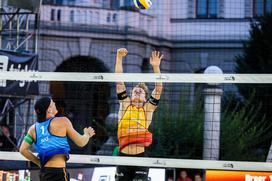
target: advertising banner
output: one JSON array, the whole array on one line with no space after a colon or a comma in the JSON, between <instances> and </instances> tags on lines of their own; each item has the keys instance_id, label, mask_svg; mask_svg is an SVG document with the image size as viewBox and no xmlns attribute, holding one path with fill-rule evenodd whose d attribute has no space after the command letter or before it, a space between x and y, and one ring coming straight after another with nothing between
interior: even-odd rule
<instances>
[{"instance_id":1,"label":"advertising banner","mask_svg":"<svg viewBox=\"0 0 272 181\"><path fill-rule=\"evenodd\" d=\"M272 172L254 172L236 171L225 171L211 170L207 170L206 173L206 181L272 181Z\"/></svg>"},{"instance_id":2,"label":"advertising banner","mask_svg":"<svg viewBox=\"0 0 272 181\"><path fill-rule=\"evenodd\" d=\"M38 57L36 54L26 53L21 53L9 51L0 50L0 71L4 71L25 72L29 72L29 71L33 72L38 71ZM17 81L1 80L1 77L0 79L0 94L11 95L17 95L21 96L30 95L37 95L38 93L38 84L37 82L29 81Z\"/></svg>"}]
</instances>

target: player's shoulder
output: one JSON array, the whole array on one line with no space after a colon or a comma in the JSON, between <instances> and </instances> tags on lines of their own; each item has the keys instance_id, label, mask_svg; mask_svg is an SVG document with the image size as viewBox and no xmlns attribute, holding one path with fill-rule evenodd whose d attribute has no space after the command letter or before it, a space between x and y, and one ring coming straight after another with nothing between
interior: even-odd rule
<instances>
[{"instance_id":1,"label":"player's shoulder","mask_svg":"<svg viewBox=\"0 0 272 181\"><path fill-rule=\"evenodd\" d=\"M29 127L29 131L31 131L35 130L35 124L33 124Z\"/></svg>"},{"instance_id":2,"label":"player's shoulder","mask_svg":"<svg viewBox=\"0 0 272 181\"><path fill-rule=\"evenodd\" d=\"M52 120L60 120L65 121L70 120L68 118L64 116L59 116L61 117L56 117Z\"/></svg>"},{"instance_id":3,"label":"player's shoulder","mask_svg":"<svg viewBox=\"0 0 272 181\"><path fill-rule=\"evenodd\" d=\"M58 126L62 126L66 127L71 125L71 121L66 117L55 117L53 121L54 124L55 122Z\"/></svg>"},{"instance_id":4,"label":"player's shoulder","mask_svg":"<svg viewBox=\"0 0 272 181\"><path fill-rule=\"evenodd\" d=\"M29 133L32 137L35 133L35 124L34 124L30 126L28 130L28 135Z\"/></svg>"},{"instance_id":5,"label":"player's shoulder","mask_svg":"<svg viewBox=\"0 0 272 181\"><path fill-rule=\"evenodd\" d=\"M56 117L52 120L55 122L62 123L63 124L71 122L70 121L68 118L63 116L64 117Z\"/></svg>"}]
</instances>

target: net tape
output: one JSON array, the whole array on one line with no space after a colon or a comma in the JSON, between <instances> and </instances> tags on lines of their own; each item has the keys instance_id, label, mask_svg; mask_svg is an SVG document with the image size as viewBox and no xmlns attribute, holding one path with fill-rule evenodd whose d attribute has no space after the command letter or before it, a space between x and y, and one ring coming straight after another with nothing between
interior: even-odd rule
<instances>
[{"instance_id":1,"label":"net tape","mask_svg":"<svg viewBox=\"0 0 272 181\"><path fill-rule=\"evenodd\" d=\"M272 83L272 74L173 74L175 73L167 74L141 73L86 73L64 72L20 72L0 71L0 80L15 80L38 81L65 81L88 82L116 82L120 81L125 82L156 82L179 83L231 83L238 84L236 83L255 84L253 83L262 84L268 84Z\"/></svg>"},{"instance_id":2,"label":"net tape","mask_svg":"<svg viewBox=\"0 0 272 181\"><path fill-rule=\"evenodd\" d=\"M268 162L252 162L230 161L226 161L204 160L180 159L155 158L130 157L110 156L88 155L71 154L68 163L94 164L95 165L118 165L137 166L141 166L155 168L182 168L201 169L224 170L229 170L262 171L272 171L272 164ZM0 160L26 161L28 161L18 152L10 152L0 151Z\"/></svg>"}]
</instances>

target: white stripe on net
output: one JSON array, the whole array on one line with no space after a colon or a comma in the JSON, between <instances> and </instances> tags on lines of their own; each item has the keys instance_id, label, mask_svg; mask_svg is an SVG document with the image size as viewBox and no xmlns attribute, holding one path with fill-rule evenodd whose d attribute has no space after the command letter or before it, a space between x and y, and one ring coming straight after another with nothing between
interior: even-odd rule
<instances>
[{"instance_id":1,"label":"white stripe on net","mask_svg":"<svg viewBox=\"0 0 272 181\"><path fill-rule=\"evenodd\" d=\"M117 165L138 166L142 166L154 168L156 167L165 168L180 168L203 169L227 170L231 170L252 171L272 171L272 164L265 162L250 162L228 161L201 160L179 159L152 158L132 157L107 156L91 155L81 155L71 154L68 163L94 164L95 165ZM0 151L0 160L27 161L19 152L8 152Z\"/></svg>"},{"instance_id":2,"label":"white stripe on net","mask_svg":"<svg viewBox=\"0 0 272 181\"><path fill-rule=\"evenodd\" d=\"M16 72L0 71L0 76L1 80L15 80L38 81L65 81L88 82L116 82L120 81L127 82L157 82L180 83L249 83L268 84L272 83L272 74L165 74L143 73L124 73L120 74L112 73L86 73L64 72Z\"/></svg>"}]
</instances>

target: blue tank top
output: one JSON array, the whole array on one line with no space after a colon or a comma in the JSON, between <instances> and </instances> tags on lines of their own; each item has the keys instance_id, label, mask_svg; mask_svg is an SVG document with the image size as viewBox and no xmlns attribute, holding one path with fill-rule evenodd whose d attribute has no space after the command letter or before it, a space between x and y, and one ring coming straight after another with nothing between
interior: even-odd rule
<instances>
[{"instance_id":1,"label":"blue tank top","mask_svg":"<svg viewBox=\"0 0 272 181\"><path fill-rule=\"evenodd\" d=\"M51 134L49 129L51 121L55 118L53 117L50 118L43 122L36 122L35 124L36 138L35 146L38 153L38 156L40 160L41 166L44 166L49 159L56 155L62 154L65 155L67 160L69 159L69 155L70 147L67 140L67 136L61 137L63 136L59 136L53 135Z\"/></svg>"}]
</instances>

